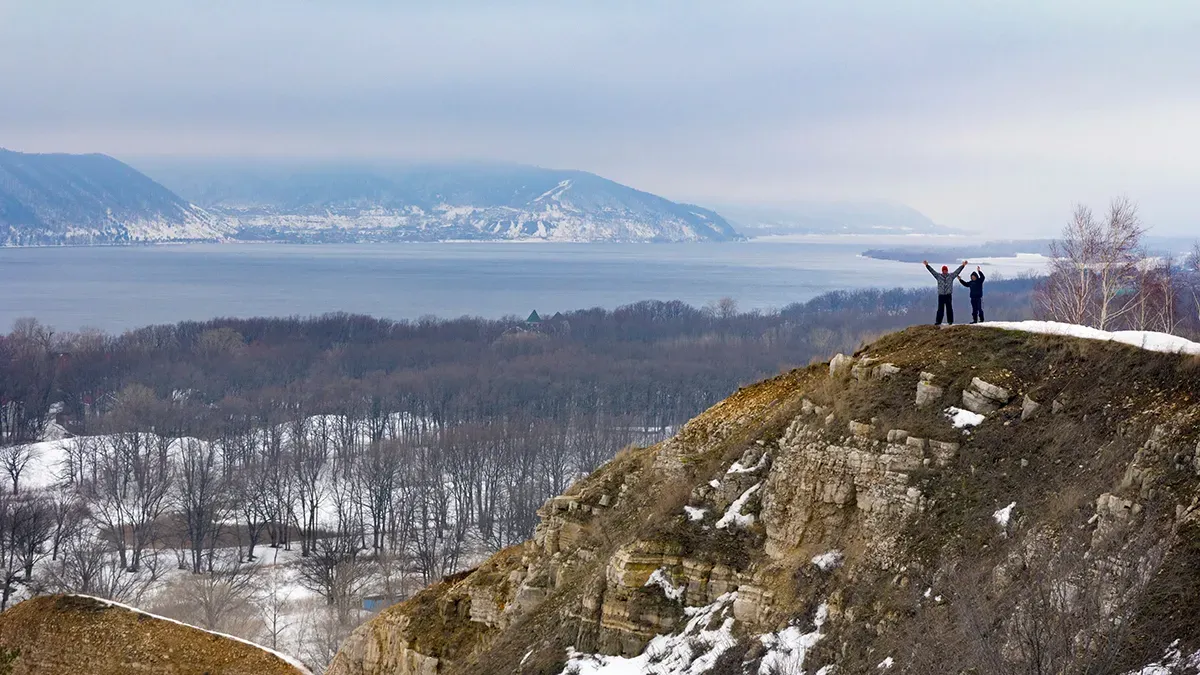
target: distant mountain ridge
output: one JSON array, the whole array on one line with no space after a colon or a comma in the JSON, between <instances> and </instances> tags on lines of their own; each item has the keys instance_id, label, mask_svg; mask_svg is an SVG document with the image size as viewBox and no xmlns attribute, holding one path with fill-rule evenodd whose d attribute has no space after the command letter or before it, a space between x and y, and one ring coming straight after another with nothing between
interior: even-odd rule
<instances>
[{"instance_id":1,"label":"distant mountain ridge","mask_svg":"<svg viewBox=\"0 0 1200 675\"><path fill-rule=\"evenodd\" d=\"M219 239L225 234L211 215L189 203L128 165L105 155L29 154L0 149L0 245L99 244Z\"/></svg>"},{"instance_id":2,"label":"distant mountain ridge","mask_svg":"<svg viewBox=\"0 0 1200 675\"><path fill-rule=\"evenodd\" d=\"M454 240L644 241L723 241L741 238L725 219L716 212L693 205L680 204L583 171L548 169L523 165L477 164L398 166L364 164L296 165L245 163L228 165L200 162L148 163L147 171L214 215L236 238L301 241L431 241Z\"/></svg>"},{"instance_id":3,"label":"distant mountain ridge","mask_svg":"<svg viewBox=\"0 0 1200 675\"><path fill-rule=\"evenodd\" d=\"M107 155L31 154L0 149L0 245L73 245L232 240L320 243L334 242L538 240L580 242L645 242L728 241L742 238L721 215L698 206L677 203L583 171L546 169L528 166L476 164L398 167L375 165L223 165L200 161L159 162L151 171L162 183Z\"/></svg>"}]
</instances>

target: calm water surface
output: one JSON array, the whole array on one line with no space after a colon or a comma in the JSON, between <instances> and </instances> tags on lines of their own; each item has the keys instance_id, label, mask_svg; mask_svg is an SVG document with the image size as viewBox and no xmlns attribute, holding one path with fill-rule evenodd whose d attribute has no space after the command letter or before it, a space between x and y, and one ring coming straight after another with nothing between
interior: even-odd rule
<instances>
[{"instance_id":1,"label":"calm water surface","mask_svg":"<svg viewBox=\"0 0 1200 675\"><path fill-rule=\"evenodd\" d=\"M863 243L845 244L750 241L742 243L653 245L637 244L464 243L460 244L328 245L201 244L172 246L0 249L0 329L6 331L17 317L32 316L63 331L87 326L117 331L150 324L223 316L310 315L339 310L392 318L526 315L535 308L542 313L599 306L609 308L645 299L679 299L697 306L728 296L737 300L741 308L773 309L835 289L876 286L918 286L932 283L927 273L917 265L858 258ZM1011 275L1039 264L1010 259L996 261L984 269Z\"/></svg>"}]
</instances>

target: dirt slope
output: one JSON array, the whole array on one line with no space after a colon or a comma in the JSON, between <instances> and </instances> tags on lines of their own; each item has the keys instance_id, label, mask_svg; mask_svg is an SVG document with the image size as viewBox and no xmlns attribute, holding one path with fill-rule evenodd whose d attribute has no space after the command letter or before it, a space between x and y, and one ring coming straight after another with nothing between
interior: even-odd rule
<instances>
[{"instance_id":1,"label":"dirt slope","mask_svg":"<svg viewBox=\"0 0 1200 675\"><path fill-rule=\"evenodd\" d=\"M30 599L0 614L0 674L7 675L84 675L125 675L129 673L175 675L308 675L304 671L267 651L239 641L82 596L54 595Z\"/></svg>"}]
</instances>

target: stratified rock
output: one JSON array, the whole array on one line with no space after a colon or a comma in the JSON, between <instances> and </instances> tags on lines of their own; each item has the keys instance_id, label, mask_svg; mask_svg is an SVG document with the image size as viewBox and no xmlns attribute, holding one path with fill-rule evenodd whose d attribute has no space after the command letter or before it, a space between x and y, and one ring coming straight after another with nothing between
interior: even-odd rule
<instances>
[{"instance_id":1,"label":"stratified rock","mask_svg":"<svg viewBox=\"0 0 1200 675\"><path fill-rule=\"evenodd\" d=\"M968 388L962 392L962 407L978 414L990 414L1007 404L1011 399L1011 395L1008 390L975 377Z\"/></svg>"}]
</instances>

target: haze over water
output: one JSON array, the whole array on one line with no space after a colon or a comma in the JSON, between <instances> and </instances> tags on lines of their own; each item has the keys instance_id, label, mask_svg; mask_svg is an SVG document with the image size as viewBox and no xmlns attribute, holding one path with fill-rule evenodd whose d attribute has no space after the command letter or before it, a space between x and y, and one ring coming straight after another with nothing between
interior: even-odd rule
<instances>
[{"instance_id":1,"label":"haze over water","mask_svg":"<svg viewBox=\"0 0 1200 675\"><path fill-rule=\"evenodd\" d=\"M742 309L772 309L807 300L825 291L867 287L928 287L932 281L920 265L860 258L858 254L872 243L819 243L758 240L744 243L691 245L496 243L299 246L295 245L211 244L129 247L0 249L0 329L8 330L15 318L31 316L62 331L91 327L117 332L146 325L218 317L310 315L341 311L393 318L527 315L534 308L543 314L598 306L608 308L648 299L681 300L695 306L732 296ZM1001 259L984 266L994 279L1036 269L1037 260Z\"/></svg>"}]
</instances>

